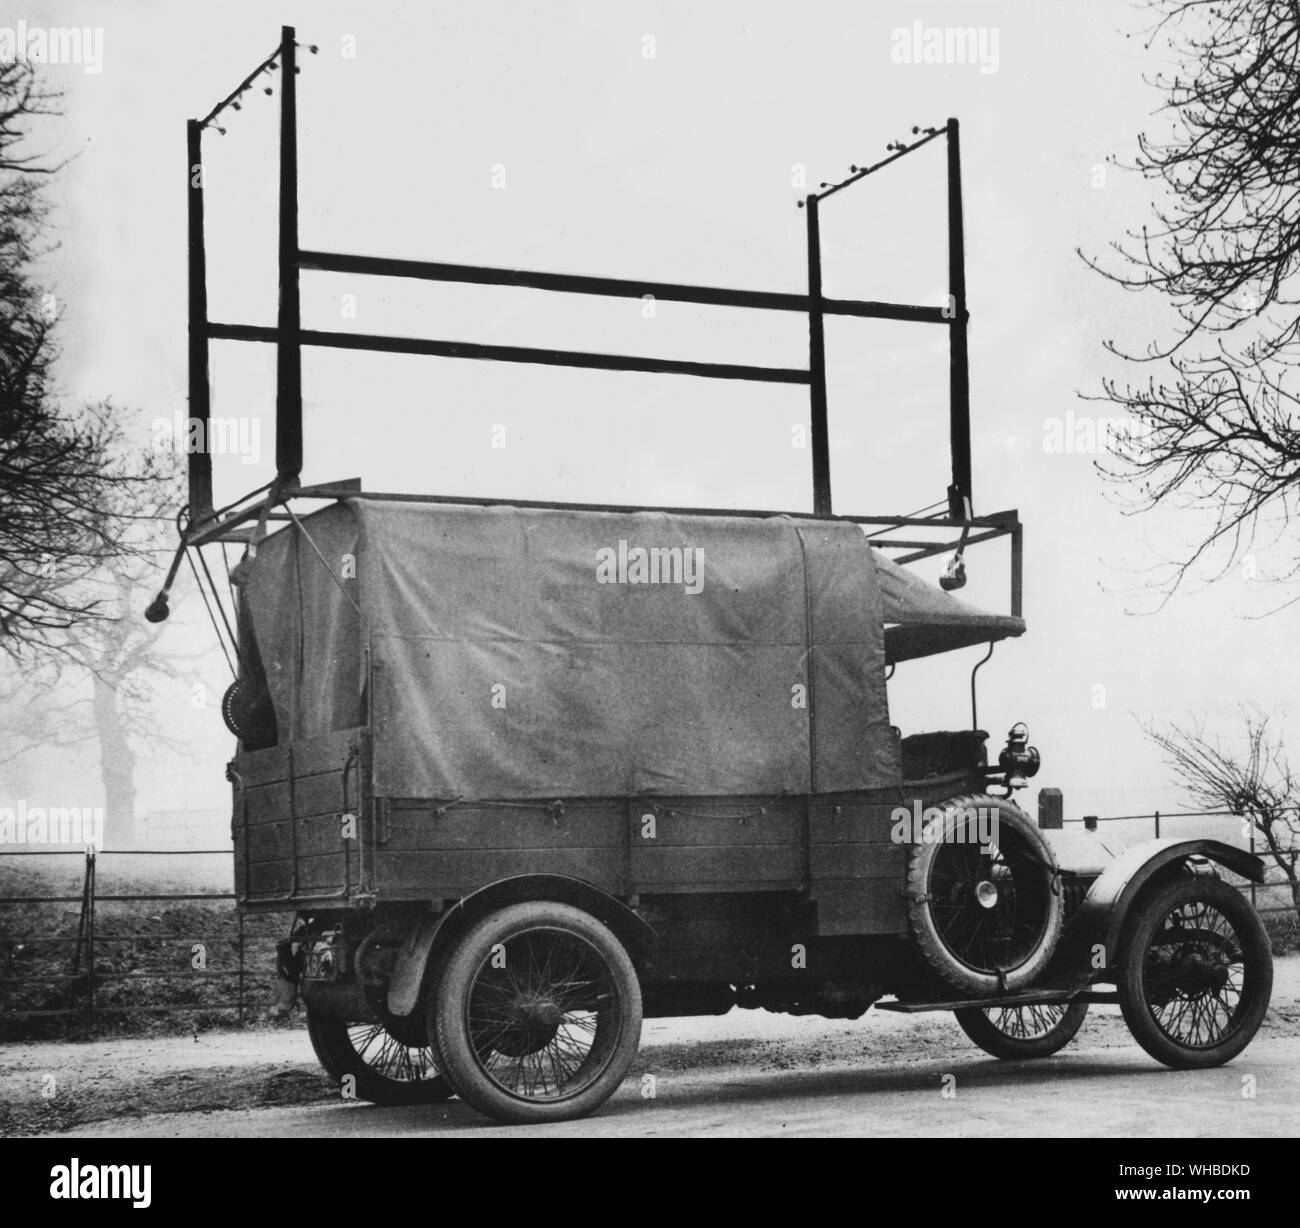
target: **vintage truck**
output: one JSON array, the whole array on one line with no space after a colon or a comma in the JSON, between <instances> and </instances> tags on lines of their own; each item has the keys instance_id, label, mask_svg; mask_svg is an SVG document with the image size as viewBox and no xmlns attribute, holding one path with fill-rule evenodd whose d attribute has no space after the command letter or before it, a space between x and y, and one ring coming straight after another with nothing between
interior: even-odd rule
<instances>
[{"instance_id":1,"label":"vintage truck","mask_svg":"<svg viewBox=\"0 0 1300 1228\"><path fill-rule=\"evenodd\" d=\"M806 195L808 290L771 292L306 250L298 237L295 31L284 27L278 48L203 119L188 121L190 414L202 439L210 417L209 342L275 345L275 479L231 504L214 507L211 454L192 451L180 547L146 618L161 621L182 558L198 555L216 627L238 667L222 711L239 744L229 767L238 907L293 917L277 961L283 983L300 990L317 1056L346 1093L384 1103L421 1103L453 1095L506 1122L557 1121L593 1112L618 1088L635 1058L643 1016L724 1013L737 1006L854 1019L871 1008L951 1011L974 1042L1003 1059L1043 1057L1069 1042L1091 1003L1118 1003L1139 1045L1171 1067L1217 1066L1248 1045L1267 1009L1272 979L1269 943L1254 909L1222 872L1261 882L1261 862L1224 842L1163 839L1130 848L1025 812L1012 799L1039 765L1018 722L992 765L972 706L972 729L901 733L891 724L887 682L898 663L1022 635L1022 536L1015 511L976 515L972 492L964 253L958 121L921 129L882 158ZM302 366L304 346L807 387L812 512L617 507L363 492L359 478L303 485ZM790 313L807 326L808 366L792 368L303 328L299 283L302 270ZM952 478L942 512L853 517L832 513L825 317L898 320L947 332ZM280 100L279 311L275 328L208 318L201 142L261 74L275 72ZM941 305L833 298L822 292L819 208L841 191L935 141L946 145L949 292ZM988 614L957 599L968 545L1010 538L1011 610ZM238 594L233 628L203 551L244 549L229 577ZM951 554L938 587L909 565Z\"/></svg>"},{"instance_id":2,"label":"vintage truck","mask_svg":"<svg viewBox=\"0 0 1300 1228\"><path fill-rule=\"evenodd\" d=\"M642 1016L724 1013L736 1005L855 1019L872 1006L952 1010L973 1040L1001 1058L1046 1056L1071 1040L1092 1001L1119 1002L1136 1040L1173 1067L1220 1064L1239 1052L1258 1028L1270 996L1269 944L1249 901L1215 874L1215 865L1259 880L1257 860L1209 840L1153 840L1128 851L1093 833L1042 829L1010 799L1038 763L1019 726L992 767L978 730L900 735L889 719L886 673L900 661L1021 634L1020 618L981 612L888 560L855 524L832 520L601 512L427 503L354 495L268 535L240 571L241 676L226 705L241 746L231 765L237 894L243 910L293 912L279 971L302 989L312 1041L325 1068L365 1099L402 1103L458 1095L494 1118L523 1122L565 1119L592 1111L619 1086L635 1057Z\"/></svg>"}]
</instances>

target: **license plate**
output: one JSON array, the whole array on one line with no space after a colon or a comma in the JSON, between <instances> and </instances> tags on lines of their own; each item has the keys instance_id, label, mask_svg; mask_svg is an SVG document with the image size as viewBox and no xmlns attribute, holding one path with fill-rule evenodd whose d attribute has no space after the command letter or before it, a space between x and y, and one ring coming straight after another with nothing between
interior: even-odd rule
<instances>
[{"instance_id":1,"label":"license plate","mask_svg":"<svg viewBox=\"0 0 1300 1228\"><path fill-rule=\"evenodd\" d=\"M338 970L336 953L331 947L306 951L303 964L303 975L306 979L317 980L332 980L337 976Z\"/></svg>"}]
</instances>

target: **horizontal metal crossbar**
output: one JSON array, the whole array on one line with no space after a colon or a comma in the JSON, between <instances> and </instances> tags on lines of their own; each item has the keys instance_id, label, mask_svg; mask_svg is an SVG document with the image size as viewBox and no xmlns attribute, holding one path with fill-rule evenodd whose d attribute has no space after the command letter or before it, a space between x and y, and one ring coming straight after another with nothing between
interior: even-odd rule
<instances>
[{"instance_id":1,"label":"horizontal metal crossbar","mask_svg":"<svg viewBox=\"0 0 1300 1228\"><path fill-rule=\"evenodd\" d=\"M280 492L280 499L294 498L336 499L351 498L374 501L392 501L480 506L504 506L573 511L629 513L656 512L673 515L756 518L778 517L841 521L865 525L896 526L922 526L939 529L960 529L964 524L1007 532L1018 526L1018 514L1012 510L974 517L968 522L950 519L838 514L822 517L810 512L767 509L743 509L563 502L494 497L361 491L352 483L323 483L286 489ZM234 521L258 515L259 507L241 509ZM889 544L887 540L872 540L873 545ZM207 526L194 536L206 535Z\"/></svg>"},{"instance_id":2,"label":"horizontal metal crossbar","mask_svg":"<svg viewBox=\"0 0 1300 1228\"><path fill-rule=\"evenodd\" d=\"M597 503L581 503L459 495L434 495L360 491L353 481L335 484L326 483L286 489L280 492L278 499L295 498L333 499L355 498L376 501L393 501L490 507L505 506L551 510L624 513L657 512L673 515L756 518L783 517L799 520L830 519L858 524L895 527L914 526L951 530L963 527L963 522L947 518L841 515L822 517L815 513L766 509L701 508ZM261 504L241 507L217 520L209 521L190 531L186 541L192 547L226 539L235 527L260 515ZM995 529L998 536L1018 529L1018 514L1012 510L971 518L970 527ZM889 545L887 539L875 539L873 545Z\"/></svg>"},{"instance_id":3,"label":"horizontal metal crossbar","mask_svg":"<svg viewBox=\"0 0 1300 1228\"><path fill-rule=\"evenodd\" d=\"M357 350L609 370L691 375L711 378L809 385L810 371L800 368L781 368L662 359L647 357L483 344L451 341L302 329L297 336L302 345ZM213 339L277 343L280 338L279 330L271 327L209 323L207 333Z\"/></svg>"},{"instance_id":4,"label":"horizontal metal crossbar","mask_svg":"<svg viewBox=\"0 0 1300 1228\"><path fill-rule=\"evenodd\" d=\"M912 543L892 542L888 539L882 538L873 543L879 546L892 546L916 545L920 547L913 552L894 560L902 566L952 550L961 544L960 540L935 543ZM1014 525L969 535L965 540L965 546L969 547L1007 534L1014 531Z\"/></svg>"},{"instance_id":5,"label":"horizontal metal crossbar","mask_svg":"<svg viewBox=\"0 0 1300 1228\"><path fill-rule=\"evenodd\" d=\"M587 295L642 298L648 294L658 300L779 311L808 313L815 303L821 314L951 324L955 314L938 307L876 301L817 298L802 294L757 291L629 279L553 273L486 266L408 260L300 250L297 263L301 269L437 281L508 286Z\"/></svg>"}]
</instances>

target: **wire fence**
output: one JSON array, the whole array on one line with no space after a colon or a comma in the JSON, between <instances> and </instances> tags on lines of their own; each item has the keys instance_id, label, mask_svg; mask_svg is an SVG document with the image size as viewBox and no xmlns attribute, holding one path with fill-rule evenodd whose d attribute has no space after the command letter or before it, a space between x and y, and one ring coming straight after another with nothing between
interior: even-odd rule
<instances>
[{"instance_id":1,"label":"wire fence","mask_svg":"<svg viewBox=\"0 0 1300 1228\"><path fill-rule=\"evenodd\" d=\"M0 857L83 857L80 891L75 894L32 893L0 896L0 1016L25 1018L230 1012L242 1026L250 1011L250 945L267 948L258 968L270 969L275 936L249 934L232 892L166 890L106 892L99 889L97 868L102 857L161 857L230 856L230 848L202 850L29 850L0 852ZM105 929L103 908L144 903L198 905L177 933L120 928L116 923ZM1095 831L1100 823L1148 823L1155 838L1168 833L1170 821L1243 817L1230 811L1156 812L1134 815L1084 816L1084 827ZM1266 857L1266 882L1241 885L1260 914L1295 912L1295 904L1258 899L1260 894L1292 891L1281 869ZM10 921L18 910L19 925L32 919L22 908L44 910L52 906L76 906L75 925L41 911L44 933L14 933ZM31 1006L24 1001L26 987L43 987L43 1005ZM1250 853L1258 853L1254 826L1246 834ZM64 959L53 952L69 946L71 950ZM137 910L127 914L140 924Z\"/></svg>"},{"instance_id":2,"label":"wire fence","mask_svg":"<svg viewBox=\"0 0 1300 1228\"><path fill-rule=\"evenodd\" d=\"M248 1012L250 935L232 892L172 890L105 891L99 886L98 867L103 858L231 856L231 849L171 850L97 850L91 849L5 851L0 858L82 858L81 888L76 894L29 893L0 895L0 1016L26 1019L200 1013L232 1013L241 1026ZM159 904L166 915L141 919L138 904ZM170 920L174 929L140 926ZM40 932L19 932L25 926L34 926ZM253 946L268 942L257 934ZM128 928L122 927L124 904Z\"/></svg>"}]
</instances>

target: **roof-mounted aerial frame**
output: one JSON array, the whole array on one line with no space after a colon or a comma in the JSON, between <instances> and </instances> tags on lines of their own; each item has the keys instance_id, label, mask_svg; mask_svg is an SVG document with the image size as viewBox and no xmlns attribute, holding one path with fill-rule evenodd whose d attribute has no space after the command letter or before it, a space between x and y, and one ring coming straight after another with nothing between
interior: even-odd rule
<instances>
[{"instance_id":1,"label":"roof-mounted aerial frame","mask_svg":"<svg viewBox=\"0 0 1300 1228\"><path fill-rule=\"evenodd\" d=\"M283 27L279 47L202 120L187 121L189 279L189 403L205 441L210 414L209 345L215 339L276 345L276 478L261 502L297 497L390 497L362 493L356 481L303 487L302 346L310 346L798 385L809 387L813 517L832 517L824 323L828 315L942 325L948 331L951 475L944 516L840 516L867 525L963 530L963 544L1012 535L1012 611L1019 614L1021 531L1015 512L975 518L972 503L966 292L958 120L913 132L917 140L892 145L888 158L852 170L840 183L823 183L799 202L806 216L808 283L807 293L772 292L389 258L302 249L299 245L297 139L297 45L294 27ZM568 294L636 298L796 313L808 317L809 366L797 368L674 360L649 357L304 329L301 322L300 275L303 270L371 275L465 284L509 286ZM201 136L263 73L280 72L279 303L276 327L211 321L208 315ZM946 141L949 297L943 306L833 298L822 294L821 203L942 136ZM211 454L204 448L189 453L189 544L218 540L258 513L246 499L221 511L214 510ZM541 503L528 500L425 496L426 501L619 510L691 511L716 515L808 515L776 510L680 509L634 505ZM878 544L915 551L904 558L911 561L952 549L952 542L890 540Z\"/></svg>"}]
</instances>

